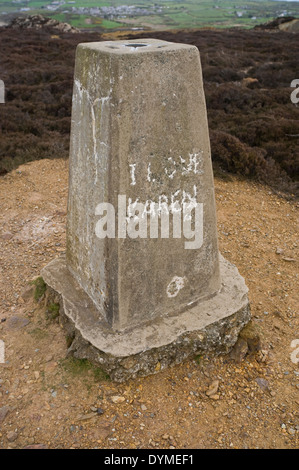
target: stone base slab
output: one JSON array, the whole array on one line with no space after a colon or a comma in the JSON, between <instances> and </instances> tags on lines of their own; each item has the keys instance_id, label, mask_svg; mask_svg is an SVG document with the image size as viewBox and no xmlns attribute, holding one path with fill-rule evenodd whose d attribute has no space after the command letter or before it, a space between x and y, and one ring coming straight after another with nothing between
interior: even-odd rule
<instances>
[{"instance_id":1,"label":"stone base slab","mask_svg":"<svg viewBox=\"0 0 299 470\"><path fill-rule=\"evenodd\" d=\"M178 315L170 315L161 317L137 327L116 333L104 320L92 301L69 272L64 258L55 259L42 270L41 275L60 305L60 318L65 328L70 346L68 352L77 358L86 358L103 369L115 382L123 382L130 379L155 373L172 365L180 363L190 356L207 352L213 352L217 354L229 352L238 339L239 333L250 320L250 311L246 285L236 266L227 261L220 254L220 271L222 282L221 290L211 298L192 304L183 312Z\"/></svg>"}]
</instances>

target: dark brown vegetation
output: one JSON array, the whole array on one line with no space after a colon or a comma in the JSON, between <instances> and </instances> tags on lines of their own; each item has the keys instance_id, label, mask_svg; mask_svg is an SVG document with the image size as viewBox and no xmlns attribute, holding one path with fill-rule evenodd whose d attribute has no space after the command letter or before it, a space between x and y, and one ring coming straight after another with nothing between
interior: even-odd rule
<instances>
[{"instance_id":1,"label":"dark brown vegetation","mask_svg":"<svg viewBox=\"0 0 299 470\"><path fill-rule=\"evenodd\" d=\"M298 35L282 32L227 30L198 30L200 31L160 32L145 35L170 41L190 43L200 48L208 113L213 161L216 171L231 172L258 179L278 189L295 193L298 185L299 147L299 106L292 103L290 97L292 90L289 83L298 77L299 47ZM81 42L98 41L102 36L98 33L62 34L58 37L57 33L46 31L19 31L15 29L0 28L0 77L6 84L6 105L0 104L0 173L4 174L24 162L42 158L68 158L73 70L76 45Z\"/></svg>"}]
</instances>

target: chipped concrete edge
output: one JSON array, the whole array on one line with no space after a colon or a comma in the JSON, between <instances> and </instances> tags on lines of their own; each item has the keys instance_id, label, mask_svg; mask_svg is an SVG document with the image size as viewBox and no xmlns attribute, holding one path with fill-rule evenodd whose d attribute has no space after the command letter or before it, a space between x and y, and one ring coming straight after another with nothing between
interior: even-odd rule
<instances>
[{"instance_id":1,"label":"chipped concrete edge","mask_svg":"<svg viewBox=\"0 0 299 470\"><path fill-rule=\"evenodd\" d=\"M235 266L220 256L220 265L222 284L220 291L213 297L191 307L179 315L159 318L138 327L120 332L113 331L105 322L91 300L74 279L68 270L64 258L55 259L42 270L41 274L48 287L50 296L60 305L60 320L65 329L69 344L68 354L81 359L86 358L109 374L112 380L119 382L156 373L166 368L182 362L188 357L209 352L219 354L228 353L237 341L240 332L251 319L248 297L248 290L242 277Z\"/></svg>"}]
</instances>

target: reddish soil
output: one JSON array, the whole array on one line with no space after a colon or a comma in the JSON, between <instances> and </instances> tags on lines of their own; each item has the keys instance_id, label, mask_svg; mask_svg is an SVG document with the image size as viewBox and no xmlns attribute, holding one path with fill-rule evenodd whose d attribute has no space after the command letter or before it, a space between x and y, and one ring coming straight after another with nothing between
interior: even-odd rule
<instances>
[{"instance_id":1,"label":"reddish soil","mask_svg":"<svg viewBox=\"0 0 299 470\"><path fill-rule=\"evenodd\" d=\"M299 397L298 388L299 364L298 279L298 207L295 202L279 197L268 188L259 184L230 177L215 180L220 248L224 256L237 265L248 286L254 326L260 334L263 349L237 363L228 356L193 358L180 365L151 376L119 385L111 382L90 364L66 358L67 346L64 332L57 319L47 318L43 299L38 303L32 297L28 284L50 260L64 252L68 170L66 161L57 159L36 161L23 165L0 179L0 263L0 339L5 342L5 363L0 365L0 448L23 448L29 445L42 445L49 448L173 448L182 449L201 448L297 448L299 431ZM206 391L215 380L217 392L211 397L207 396Z\"/></svg>"}]
</instances>

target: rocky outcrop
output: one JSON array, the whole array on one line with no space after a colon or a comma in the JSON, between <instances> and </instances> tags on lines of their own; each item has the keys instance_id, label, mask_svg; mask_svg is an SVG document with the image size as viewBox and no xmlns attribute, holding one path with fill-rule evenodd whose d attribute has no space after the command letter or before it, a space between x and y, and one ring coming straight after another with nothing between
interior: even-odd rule
<instances>
[{"instance_id":1,"label":"rocky outcrop","mask_svg":"<svg viewBox=\"0 0 299 470\"><path fill-rule=\"evenodd\" d=\"M296 33L299 32L299 19L293 19L293 20L286 22L283 23L279 25L279 29L286 32Z\"/></svg>"},{"instance_id":2,"label":"rocky outcrop","mask_svg":"<svg viewBox=\"0 0 299 470\"><path fill-rule=\"evenodd\" d=\"M277 18L273 21L255 26L254 30L255 29L258 30L262 30L279 31L280 30L288 32L299 32L299 19L294 17L289 16L291 17L283 17Z\"/></svg>"},{"instance_id":3,"label":"rocky outcrop","mask_svg":"<svg viewBox=\"0 0 299 470\"><path fill-rule=\"evenodd\" d=\"M61 33L77 33L80 31L67 23L60 22L54 19L44 17L41 15L31 15L24 17L18 17L14 18L8 26L8 28L17 29L31 29L38 30L45 29L54 30Z\"/></svg>"}]
</instances>

